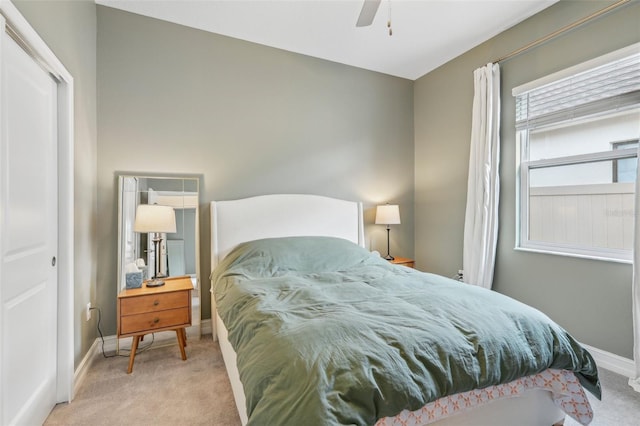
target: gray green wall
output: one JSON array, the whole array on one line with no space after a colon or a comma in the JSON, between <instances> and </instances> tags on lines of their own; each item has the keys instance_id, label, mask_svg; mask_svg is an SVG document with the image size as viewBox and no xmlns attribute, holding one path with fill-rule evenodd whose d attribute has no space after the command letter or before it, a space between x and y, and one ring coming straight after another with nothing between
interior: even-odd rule
<instances>
[{"instance_id":1,"label":"gray green wall","mask_svg":"<svg viewBox=\"0 0 640 426\"><path fill-rule=\"evenodd\" d=\"M84 316L85 305L89 302L96 303L96 280L97 248L95 240L97 207L96 184L97 152L96 95L96 6L92 0L57 1L12 1L40 36L54 52L74 78L75 159L74 228L75 277L74 288L74 357L76 367L88 350L96 337L96 316L90 321L86 323Z\"/></svg>"},{"instance_id":2,"label":"gray green wall","mask_svg":"<svg viewBox=\"0 0 640 426\"><path fill-rule=\"evenodd\" d=\"M640 41L640 1L625 7L501 64L502 98L500 223L494 289L538 308L565 327L582 342L627 358L633 359L631 295L632 266L625 264L515 251L515 177L516 153L512 88L559 70ZM562 1L416 80L414 96L415 151L415 254L418 268L450 276L462 267L462 246L467 177L474 70L528 43L613 3L613 1Z\"/></svg>"},{"instance_id":3,"label":"gray green wall","mask_svg":"<svg viewBox=\"0 0 640 426\"><path fill-rule=\"evenodd\" d=\"M210 259L209 201L231 199L270 193L312 193L365 202L365 222L372 224L375 204L389 202L400 204L402 224L392 230L392 252L409 257L413 255L413 198L414 188L413 81L406 80L225 37L105 7L98 6L98 223L98 303L103 307L104 332L114 334L116 324L116 176L118 172L154 174L199 174L203 175L200 200L202 305L204 318L210 317L209 283ZM368 247L386 252L386 235L383 226L367 226Z\"/></svg>"},{"instance_id":4,"label":"gray green wall","mask_svg":"<svg viewBox=\"0 0 640 426\"><path fill-rule=\"evenodd\" d=\"M119 171L203 174L201 193L201 274L204 282L209 268L208 201L275 192L306 192L365 201L369 248L385 251L385 235L382 227L372 225L374 204L388 201L400 203L403 224L392 229L392 253L414 256L414 185L415 181L415 255L419 268L451 276L461 267L473 69L612 2L563 1L413 82L206 33L98 6L91 1L13 1L18 8L68 68L75 80L75 267L74 350L76 365L96 338L95 321L83 321L84 305L89 301L102 307L106 335L115 333L116 251L116 175ZM631 359L631 266L514 251L515 153L511 88L520 84L640 40L640 4L636 3L502 64L503 101L501 222L495 288L544 310L584 342ZM204 289L205 317L210 313Z\"/></svg>"}]
</instances>

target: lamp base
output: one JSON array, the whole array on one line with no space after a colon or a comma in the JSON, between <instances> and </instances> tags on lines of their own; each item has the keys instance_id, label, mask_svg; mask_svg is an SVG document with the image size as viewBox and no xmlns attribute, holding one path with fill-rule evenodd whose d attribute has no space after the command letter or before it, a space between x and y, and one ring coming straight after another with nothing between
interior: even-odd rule
<instances>
[{"instance_id":1,"label":"lamp base","mask_svg":"<svg viewBox=\"0 0 640 426\"><path fill-rule=\"evenodd\" d=\"M159 287L165 285L165 282L162 280L158 279L154 279L152 280L147 282L146 285L148 287Z\"/></svg>"},{"instance_id":2,"label":"lamp base","mask_svg":"<svg viewBox=\"0 0 640 426\"><path fill-rule=\"evenodd\" d=\"M385 257L384 255L384 259L391 261L391 260L395 260L395 257L392 256L388 254Z\"/></svg>"}]
</instances>

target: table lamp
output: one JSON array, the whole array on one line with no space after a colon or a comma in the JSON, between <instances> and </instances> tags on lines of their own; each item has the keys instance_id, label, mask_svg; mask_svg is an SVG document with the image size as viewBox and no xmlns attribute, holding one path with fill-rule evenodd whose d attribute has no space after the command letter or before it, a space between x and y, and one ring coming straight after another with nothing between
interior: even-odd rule
<instances>
[{"instance_id":1,"label":"table lamp","mask_svg":"<svg viewBox=\"0 0 640 426\"><path fill-rule=\"evenodd\" d=\"M400 224L399 205L393 205L387 204L377 206L376 213L375 224L381 224L386 225L387 233L387 254L384 258L388 260L394 260L394 257L390 255L389 250L389 241L390 225L395 224Z\"/></svg>"},{"instance_id":2,"label":"table lamp","mask_svg":"<svg viewBox=\"0 0 640 426\"><path fill-rule=\"evenodd\" d=\"M176 223L174 207L157 205L141 204L137 206L134 227L134 232L145 233L155 233L153 238L155 254L155 273L153 279L145 285L149 287L157 287L165 284L161 278L166 277L160 273L160 244L162 240L162 233L176 233Z\"/></svg>"}]
</instances>

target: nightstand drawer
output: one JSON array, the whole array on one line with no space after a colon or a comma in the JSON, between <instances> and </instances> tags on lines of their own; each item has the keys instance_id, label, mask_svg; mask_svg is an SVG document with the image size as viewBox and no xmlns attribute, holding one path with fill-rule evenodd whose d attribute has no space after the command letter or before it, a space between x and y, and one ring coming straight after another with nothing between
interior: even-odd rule
<instances>
[{"instance_id":1,"label":"nightstand drawer","mask_svg":"<svg viewBox=\"0 0 640 426\"><path fill-rule=\"evenodd\" d=\"M160 311L169 309L180 308L189 306L189 299L190 295L189 291L182 291L178 292L151 294L128 298L124 298L120 300L120 314L123 316Z\"/></svg>"},{"instance_id":2,"label":"nightstand drawer","mask_svg":"<svg viewBox=\"0 0 640 426\"><path fill-rule=\"evenodd\" d=\"M170 327L176 327L182 325L189 325L190 321L188 305L187 307L156 312L152 312L126 316L121 317L121 326L120 335L142 332L152 332L155 330Z\"/></svg>"}]
</instances>

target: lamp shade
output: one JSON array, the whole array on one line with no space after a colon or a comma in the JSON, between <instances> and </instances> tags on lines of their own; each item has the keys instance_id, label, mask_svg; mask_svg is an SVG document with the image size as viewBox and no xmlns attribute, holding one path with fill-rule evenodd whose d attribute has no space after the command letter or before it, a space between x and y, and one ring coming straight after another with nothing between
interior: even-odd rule
<instances>
[{"instance_id":1,"label":"lamp shade","mask_svg":"<svg viewBox=\"0 0 640 426\"><path fill-rule=\"evenodd\" d=\"M173 207L167 206L142 204L137 206L134 227L134 232L145 233L176 233L176 225L175 212Z\"/></svg>"},{"instance_id":2,"label":"lamp shade","mask_svg":"<svg viewBox=\"0 0 640 426\"><path fill-rule=\"evenodd\" d=\"M385 224L383 225L399 224L401 223L400 218L399 209L399 205L393 205L387 204L377 206L376 213L375 224Z\"/></svg>"}]
</instances>

